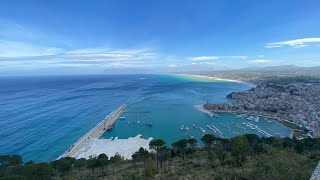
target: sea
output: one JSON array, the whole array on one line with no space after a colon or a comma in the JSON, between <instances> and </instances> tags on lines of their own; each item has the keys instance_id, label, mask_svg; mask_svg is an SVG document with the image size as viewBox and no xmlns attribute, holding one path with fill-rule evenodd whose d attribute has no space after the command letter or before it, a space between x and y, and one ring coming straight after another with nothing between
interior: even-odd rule
<instances>
[{"instance_id":1,"label":"sea","mask_svg":"<svg viewBox=\"0 0 320 180\"><path fill-rule=\"evenodd\" d=\"M218 117L211 117L195 108L194 105L210 102L219 103L231 103L226 97L229 92L247 90L255 86L254 84L192 77L183 75L144 74L138 75L97 75L18 77L0 77L0 154L18 154L22 156L24 161L47 162L58 158L64 153L81 137L93 128L114 110L124 103L130 104L122 116L115 124L114 129L103 134L102 138L124 138L133 137L139 134L146 138L151 137L165 140L168 146L180 139L187 139L191 135L200 141L202 134L200 127L208 133L216 134L205 125L215 125L228 139L237 136L232 132L245 133L254 133L262 137L264 135L243 125L247 120L243 118L236 118L234 114L228 113L220 113ZM276 122L261 118L258 122L249 122L272 134L277 133L283 136L291 136L291 130ZM188 128L189 135L181 129L182 125Z\"/></svg>"}]
</instances>

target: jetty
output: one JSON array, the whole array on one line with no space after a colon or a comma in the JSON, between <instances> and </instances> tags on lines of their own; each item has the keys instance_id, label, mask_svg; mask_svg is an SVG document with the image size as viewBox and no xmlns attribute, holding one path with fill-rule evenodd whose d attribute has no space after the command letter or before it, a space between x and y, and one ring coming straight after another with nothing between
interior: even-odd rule
<instances>
[{"instance_id":1,"label":"jetty","mask_svg":"<svg viewBox=\"0 0 320 180\"><path fill-rule=\"evenodd\" d=\"M180 129L184 131L185 133L189 138L190 139L195 139L194 136L192 136L191 132L190 132L188 127L185 127L183 124Z\"/></svg>"},{"instance_id":2,"label":"jetty","mask_svg":"<svg viewBox=\"0 0 320 180\"><path fill-rule=\"evenodd\" d=\"M206 133L206 132L202 127L195 125L192 126L194 127L200 131L203 137Z\"/></svg>"},{"instance_id":3,"label":"jetty","mask_svg":"<svg viewBox=\"0 0 320 180\"><path fill-rule=\"evenodd\" d=\"M226 138L222 135L224 134L217 128L213 125L206 125L207 128L211 130L215 133L221 137L219 138Z\"/></svg>"},{"instance_id":4,"label":"jetty","mask_svg":"<svg viewBox=\"0 0 320 180\"><path fill-rule=\"evenodd\" d=\"M115 110L110 114L101 122L94 128L87 133L87 134L82 137L74 144L71 147L63 156L64 157L73 157L76 152L82 147L84 143L91 139L96 138L100 138L103 133L111 128L113 128L113 125L115 122L121 115L126 108L128 104L124 104Z\"/></svg>"},{"instance_id":5,"label":"jetty","mask_svg":"<svg viewBox=\"0 0 320 180\"><path fill-rule=\"evenodd\" d=\"M244 125L252 129L253 130L254 130L262 134L263 135L268 136L266 137L271 137L272 135L265 131L261 129L257 126L251 123L247 122L242 124L244 124Z\"/></svg>"}]
</instances>

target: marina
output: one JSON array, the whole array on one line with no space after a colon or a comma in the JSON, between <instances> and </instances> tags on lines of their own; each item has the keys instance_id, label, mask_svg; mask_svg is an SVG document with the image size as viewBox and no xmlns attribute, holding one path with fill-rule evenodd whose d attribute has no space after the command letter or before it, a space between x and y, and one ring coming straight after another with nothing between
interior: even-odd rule
<instances>
[{"instance_id":1,"label":"marina","mask_svg":"<svg viewBox=\"0 0 320 180\"><path fill-rule=\"evenodd\" d=\"M136 121L128 121L126 122L130 125L145 125L151 127L153 124L150 122L144 121L146 122Z\"/></svg>"},{"instance_id":2,"label":"marina","mask_svg":"<svg viewBox=\"0 0 320 180\"><path fill-rule=\"evenodd\" d=\"M183 124L180 129L183 130L188 137L190 139L194 139L194 136L192 136L191 132L190 132L188 127L185 127Z\"/></svg>"},{"instance_id":3,"label":"marina","mask_svg":"<svg viewBox=\"0 0 320 180\"><path fill-rule=\"evenodd\" d=\"M217 128L213 125L206 125L207 128L211 130L221 138L226 138L222 135L224 134Z\"/></svg>"},{"instance_id":4,"label":"marina","mask_svg":"<svg viewBox=\"0 0 320 180\"><path fill-rule=\"evenodd\" d=\"M261 129L257 126L251 123L247 122L248 123L243 123L244 125L252 129L253 130L254 130L267 137L271 137L272 135Z\"/></svg>"},{"instance_id":5,"label":"marina","mask_svg":"<svg viewBox=\"0 0 320 180\"><path fill-rule=\"evenodd\" d=\"M170 113L170 111L167 112L168 116L164 114L160 115L152 104L157 103L154 99L148 99L148 100L132 105L127 108L125 113L122 114L123 119L116 122L116 127L120 126L121 128L116 128L109 132L104 133L103 137L107 139L111 137L117 137L122 138L133 137L137 134L142 134L146 137L160 138L166 140L169 145L177 140L175 139L188 139L193 138L199 140L206 134L212 134L221 138L231 138L243 134L256 134L259 136L263 136L268 137L269 135L276 136L290 136L290 130L288 130L288 135L281 133L282 129L286 129L275 121L270 123L268 118L263 118L259 117L259 121L246 119L251 116L252 118L257 116L244 114L232 113L215 113L216 117L207 115L207 112L204 113L196 108L188 110L186 115L184 108L179 115L174 112ZM249 127L242 123L252 123L254 128ZM152 126L152 128L148 128L151 124L147 124L156 122L157 126ZM141 115L146 113L153 114L152 116L148 117ZM126 116L131 114L139 114L134 116ZM170 122L165 119L172 119ZM163 129L166 129L165 133L163 133ZM180 131L176 132L178 128ZM174 108L180 108L179 106ZM176 127L173 130L172 127ZM198 117L202 115L202 117Z\"/></svg>"},{"instance_id":6,"label":"marina","mask_svg":"<svg viewBox=\"0 0 320 180\"><path fill-rule=\"evenodd\" d=\"M193 127L199 130L202 135L202 136L206 134L206 132L202 127L195 125L193 125Z\"/></svg>"}]
</instances>

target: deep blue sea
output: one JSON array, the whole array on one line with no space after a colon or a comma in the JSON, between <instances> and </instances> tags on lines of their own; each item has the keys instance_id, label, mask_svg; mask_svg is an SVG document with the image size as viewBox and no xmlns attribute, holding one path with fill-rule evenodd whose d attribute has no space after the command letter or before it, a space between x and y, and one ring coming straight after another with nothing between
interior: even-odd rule
<instances>
[{"instance_id":1,"label":"deep blue sea","mask_svg":"<svg viewBox=\"0 0 320 180\"><path fill-rule=\"evenodd\" d=\"M221 118L211 118L194 108L194 104L202 104L208 102L229 102L224 96L233 91L245 90L251 88L253 84L206 80L170 75L92 75L88 76L59 76L37 77L0 77L0 154L19 154L23 156L23 160L46 161L56 159L67 150L77 140L93 128L117 107L124 103L138 102L129 106L124 115L126 119L117 121L114 130L103 135L106 138L115 137L124 138L141 134L145 137L163 138L170 145L173 141L188 137L180 129L181 125L188 126L195 137L199 139L202 134L197 130L192 128L193 123L199 125L209 132L205 127L206 124L213 124L218 127L221 122L231 126L235 122L240 124L244 120L235 119L233 114L220 114ZM290 135L290 130L276 123L271 123L261 120L257 125L264 127L266 131L278 132L284 135ZM136 124L129 124L129 122L139 122L153 122L153 127ZM234 136L228 132L223 132L230 137Z\"/></svg>"}]
</instances>

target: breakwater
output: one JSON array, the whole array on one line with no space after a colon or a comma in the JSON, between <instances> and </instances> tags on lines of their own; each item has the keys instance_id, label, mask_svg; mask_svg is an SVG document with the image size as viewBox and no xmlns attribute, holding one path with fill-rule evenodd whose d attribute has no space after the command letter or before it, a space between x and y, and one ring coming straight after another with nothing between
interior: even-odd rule
<instances>
[{"instance_id":1,"label":"breakwater","mask_svg":"<svg viewBox=\"0 0 320 180\"><path fill-rule=\"evenodd\" d=\"M62 156L64 157L73 157L76 152L80 149L87 140L94 138L99 138L109 127L113 125L116 120L118 119L126 108L128 104L124 104L115 110L110 114L101 122L94 128L91 130L85 135L80 138L77 142L73 144L69 150Z\"/></svg>"}]
</instances>

